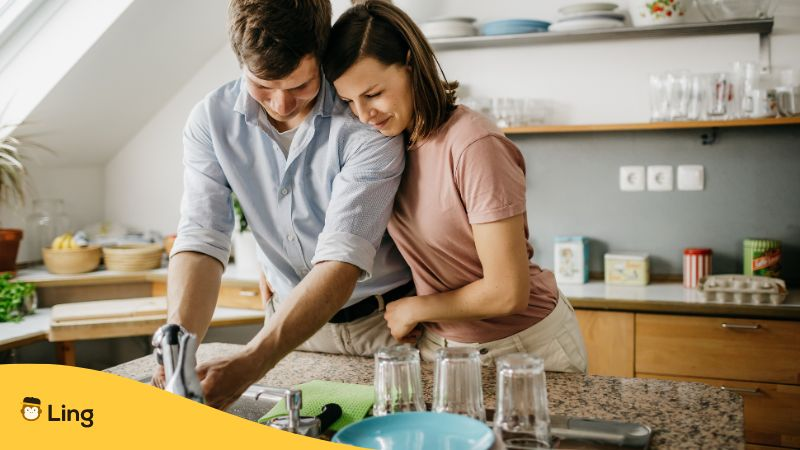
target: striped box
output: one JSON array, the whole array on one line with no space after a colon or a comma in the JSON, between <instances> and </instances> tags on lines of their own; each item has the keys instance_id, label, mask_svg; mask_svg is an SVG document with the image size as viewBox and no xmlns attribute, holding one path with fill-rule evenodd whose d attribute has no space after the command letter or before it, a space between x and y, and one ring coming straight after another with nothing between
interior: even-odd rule
<instances>
[{"instance_id":1,"label":"striped box","mask_svg":"<svg viewBox=\"0 0 800 450\"><path fill-rule=\"evenodd\" d=\"M695 288L699 285L699 281L703 278L711 274L712 250L707 248L688 248L684 250L683 263L683 286L687 288Z\"/></svg>"}]
</instances>

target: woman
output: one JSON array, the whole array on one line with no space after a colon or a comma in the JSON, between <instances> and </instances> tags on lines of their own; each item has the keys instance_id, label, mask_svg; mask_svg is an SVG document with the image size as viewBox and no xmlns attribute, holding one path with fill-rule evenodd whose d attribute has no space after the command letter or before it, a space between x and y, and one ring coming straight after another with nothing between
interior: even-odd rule
<instances>
[{"instance_id":1,"label":"woman","mask_svg":"<svg viewBox=\"0 0 800 450\"><path fill-rule=\"evenodd\" d=\"M373 126L386 136L403 135L409 144L405 170L388 230L411 268L418 296L400 299L386 305L385 317L395 339L413 341L418 323L425 327L418 343L423 360L432 360L436 349L445 346L471 346L479 349L484 364L505 353L530 352L544 358L546 370L585 372L586 354L574 311L557 288L554 275L531 262L533 250L528 243L525 194L525 163L519 150L486 118L463 106L455 106L454 85L440 79L441 70L423 34L403 11L385 1L367 1L346 11L334 25L323 63L325 74L359 120Z\"/></svg>"}]
</instances>

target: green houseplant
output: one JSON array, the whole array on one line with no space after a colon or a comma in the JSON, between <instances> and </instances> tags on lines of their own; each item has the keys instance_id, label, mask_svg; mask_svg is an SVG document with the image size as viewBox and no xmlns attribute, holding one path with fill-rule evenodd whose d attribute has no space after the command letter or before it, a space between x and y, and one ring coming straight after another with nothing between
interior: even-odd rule
<instances>
[{"instance_id":1,"label":"green houseplant","mask_svg":"<svg viewBox=\"0 0 800 450\"><path fill-rule=\"evenodd\" d=\"M34 285L30 283L10 281L11 277L10 273L0 274L0 322L18 322L22 320L23 316L34 312L36 307L37 299Z\"/></svg>"},{"instance_id":2,"label":"green houseplant","mask_svg":"<svg viewBox=\"0 0 800 450\"><path fill-rule=\"evenodd\" d=\"M0 125L0 208L16 204L23 204L25 197L24 184L26 173L22 160L21 150L29 144L8 134L11 125ZM23 236L22 230L5 228L0 227L0 272L14 272L20 242Z\"/></svg>"}]
</instances>

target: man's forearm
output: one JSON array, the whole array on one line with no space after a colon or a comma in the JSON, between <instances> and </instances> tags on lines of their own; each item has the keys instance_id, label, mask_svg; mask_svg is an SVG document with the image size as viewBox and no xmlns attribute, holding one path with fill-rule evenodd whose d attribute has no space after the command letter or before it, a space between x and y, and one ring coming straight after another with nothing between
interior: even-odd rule
<instances>
[{"instance_id":1,"label":"man's forearm","mask_svg":"<svg viewBox=\"0 0 800 450\"><path fill-rule=\"evenodd\" d=\"M360 274L360 269L350 264L336 261L325 261L317 264L307 276L295 288L286 300L282 301L275 314L247 346L245 351L250 353L261 362L260 373L265 373L286 355L314 334L344 305L351 295Z\"/></svg>"},{"instance_id":2,"label":"man's forearm","mask_svg":"<svg viewBox=\"0 0 800 450\"><path fill-rule=\"evenodd\" d=\"M198 336L198 342L202 342L211 321L219 292L223 267L218 260L205 254L193 252L182 252L173 256L170 260L168 274L168 322L179 324Z\"/></svg>"}]
</instances>

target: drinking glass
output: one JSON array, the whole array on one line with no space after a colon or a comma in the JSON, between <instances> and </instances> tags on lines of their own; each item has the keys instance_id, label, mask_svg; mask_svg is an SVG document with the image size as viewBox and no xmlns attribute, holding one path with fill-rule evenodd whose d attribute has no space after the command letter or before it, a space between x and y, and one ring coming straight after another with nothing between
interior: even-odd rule
<instances>
[{"instance_id":1,"label":"drinking glass","mask_svg":"<svg viewBox=\"0 0 800 450\"><path fill-rule=\"evenodd\" d=\"M689 73L686 71L668 73L666 86L667 90L667 96L669 107L669 119L675 121L686 120L688 114L689 96Z\"/></svg>"},{"instance_id":2,"label":"drinking glass","mask_svg":"<svg viewBox=\"0 0 800 450\"><path fill-rule=\"evenodd\" d=\"M381 416L393 413L413 411L425 411L425 405L422 398L422 389L419 351L407 344L383 348L375 354L375 373L374 377L375 399L373 410L373 416Z\"/></svg>"},{"instance_id":3,"label":"drinking glass","mask_svg":"<svg viewBox=\"0 0 800 450\"><path fill-rule=\"evenodd\" d=\"M669 104L666 89L666 74L653 74L649 76L650 92L651 118L651 122L658 122L667 120L669 113Z\"/></svg>"},{"instance_id":4,"label":"drinking glass","mask_svg":"<svg viewBox=\"0 0 800 450\"><path fill-rule=\"evenodd\" d=\"M706 81L704 76L699 74L694 74L689 77L688 91L688 100L687 119L691 121L704 120L707 108L705 103L706 99L705 91Z\"/></svg>"},{"instance_id":5,"label":"drinking glass","mask_svg":"<svg viewBox=\"0 0 800 450\"><path fill-rule=\"evenodd\" d=\"M728 117L729 109L729 101L732 96L731 76L725 72L718 72L711 75L709 81L709 92L708 115L710 119L723 120Z\"/></svg>"},{"instance_id":6,"label":"drinking glass","mask_svg":"<svg viewBox=\"0 0 800 450\"><path fill-rule=\"evenodd\" d=\"M433 411L465 415L483 421L485 420L485 410L483 401L480 354L477 349L465 347L448 347L437 350L435 359L434 374Z\"/></svg>"},{"instance_id":7,"label":"drinking glass","mask_svg":"<svg viewBox=\"0 0 800 450\"><path fill-rule=\"evenodd\" d=\"M550 424L543 359L531 354L517 353L500 357L497 362L497 399L494 426L499 432L508 447L533 448L550 448Z\"/></svg>"}]
</instances>

